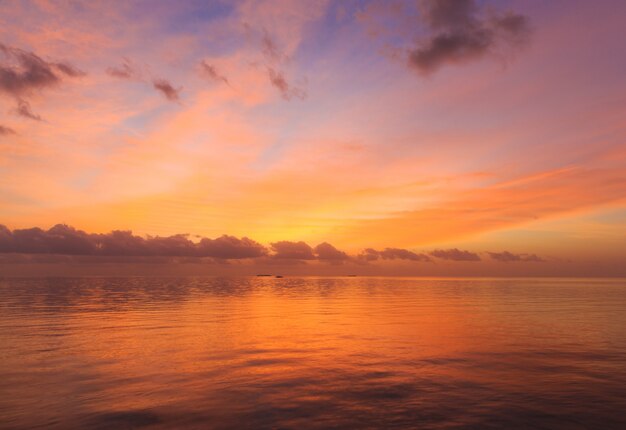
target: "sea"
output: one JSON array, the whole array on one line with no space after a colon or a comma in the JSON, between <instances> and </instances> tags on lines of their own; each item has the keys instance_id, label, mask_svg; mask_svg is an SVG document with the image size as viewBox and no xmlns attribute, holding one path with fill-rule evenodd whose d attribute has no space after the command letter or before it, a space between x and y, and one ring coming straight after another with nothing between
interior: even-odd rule
<instances>
[{"instance_id":1,"label":"sea","mask_svg":"<svg viewBox=\"0 0 626 430\"><path fill-rule=\"evenodd\" d=\"M0 428L5 429L565 429L626 429L626 279L537 279L345 277L283 277L189 277L0 278Z\"/></svg>"}]
</instances>

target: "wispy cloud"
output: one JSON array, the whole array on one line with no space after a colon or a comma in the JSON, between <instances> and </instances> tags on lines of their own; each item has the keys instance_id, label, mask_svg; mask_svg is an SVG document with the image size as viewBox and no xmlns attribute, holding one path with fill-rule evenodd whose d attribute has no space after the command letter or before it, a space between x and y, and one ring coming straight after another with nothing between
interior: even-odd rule
<instances>
[{"instance_id":1,"label":"wispy cloud","mask_svg":"<svg viewBox=\"0 0 626 430\"><path fill-rule=\"evenodd\" d=\"M124 58L124 59L121 65L107 68L106 71L107 74L113 77L123 79L132 79L140 77L140 73L128 58Z\"/></svg>"},{"instance_id":2,"label":"wispy cloud","mask_svg":"<svg viewBox=\"0 0 626 430\"><path fill-rule=\"evenodd\" d=\"M30 103L25 100L20 99L17 103L17 108L16 106L15 112L20 116L34 120L38 121L42 120L41 116L34 113L31 108Z\"/></svg>"},{"instance_id":3,"label":"wispy cloud","mask_svg":"<svg viewBox=\"0 0 626 430\"><path fill-rule=\"evenodd\" d=\"M154 89L162 94L168 101L178 102L183 88L181 87L176 88L169 80L161 78L150 78L145 76L145 75L129 58L125 57L120 65L107 68L106 73L110 76L118 79L129 80L134 80L150 84Z\"/></svg>"},{"instance_id":4,"label":"wispy cloud","mask_svg":"<svg viewBox=\"0 0 626 430\"><path fill-rule=\"evenodd\" d=\"M202 60L200 64L200 70L202 75L212 81L218 82L222 82L229 85L229 82L227 78L217 70L216 66L209 63L205 60Z\"/></svg>"},{"instance_id":5,"label":"wispy cloud","mask_svg":"<svg viewBox=\"0 0 626 430\"><path fill-rule=\"evenodd\" d=\"M295 98L297 98L301 100L305 99L307 95L304 89L294 86L290 85L282 72L269 66L267 70L269 79L271 83L274 87L278 89L283 99L288 100Z\"/></svg>"},{"instance_id":6,"label":"wispy cloud","mask_svg":"<svg viewBox=\"0 0 626 430\"><path fill-rule=\"evenodd\" d=\"M285 59L285 54L279 49L277 44L275 41L265 29L262 35L261 42L262 52L267 59L271 61L281 61Z\"/></svg>"},{"instance_id":7,"label":"wispy cloud","mask_svg":"<svg viewBox=\"0 0 626 430\"><path fill-rule=\"evenodd\" d=\"M283 70L285 65L289 62L290 56L284 51L276 40L267 29L263 28L261 32L260 39L261 52L264 58L265 68L270 84L278 90L283 99L289 101L295 98L296 99L304 100L307 96L306 90L289 82ZM253 31L248 25L248 31ZM260 37L257 32L256 37Z\"/></svg>"},{"instance_id":8,"label":"wispy cloud","mask_svg":"<svg viewBox=\"0 0 626 430\"><path fill-rule=\"evenodd\" d=\"M164 79L155 79L153 82L153 87L160 92L170 101L175 101L173 102L179 101L181 92L183 87L176 88L168 81Z\"/></svg>"},{"instance_id":9,"label":"wispy cloud","mask_svg":"<svg viewBox=\"0 0 626 430\"><path fill-rule=\"evenodd\" d=\"M12 128L1 125L0 126L0 136L4 136L17 134L15 133L17 132L13 129Z\"/></svg>"}]
</instances>

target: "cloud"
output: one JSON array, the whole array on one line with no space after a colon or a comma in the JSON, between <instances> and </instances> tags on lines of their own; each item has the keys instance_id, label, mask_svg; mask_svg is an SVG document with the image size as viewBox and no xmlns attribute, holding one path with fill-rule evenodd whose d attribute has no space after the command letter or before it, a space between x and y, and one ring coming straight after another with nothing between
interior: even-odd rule
<instances>
[{"instance_id":1,"label":"cloud","mask_svg":"<svg viewBox=\"0 0 626 430\"><path fill-rule=\"evenodd\" d=\"M264 27L260 40L262 55L263 53L267 76L272 86L276 88L280 93L281 97L285 100L289 101L295 98L303 100L307 97L306 91L302 88L290 84L285 76L284 72L279 69L279 67L289 61L289 57ZM248 31L251 31L251 27L247 26Z\"/></svg>"},{"instance_id":2,"label":"cloud","mask_svg":"<svg viewBox=\"0 0 626 430\"><path fill-rule=\"evenodd\" d=\"M139 73L131 63L128 58L124 58L123 62L120 66L116 67L110 67L106 69L106 73L111 76L122 79L131 79L139 77Z\"/></svg>"},{"instance_id":3,"label":"cloud","mask_svg":"<svg viewBox=\"0 0 626 430\"><path fill-rule=\"evenodd\" d=\"M291 86L287 81L283 73L272 68L268 66L268 74L271 84L280 91L282 98L286 100L290 100L293 98L297 98L302 100L306 98L307 94L304 90L298 87Z\"/></svg>"},{"instance_id":4,"label":"cloud","mask_svg":"<svg viewBox=\"0 0 626 430\"><path fill-rule=\"evenodd\" d=\"M50 62L45 60L33 53L5 45L0 43L0 52L3 60L0 64L0 92L13 97L18 103L16 110L16 114L32 119L41 120L40 116L33 113L28 103L25 99L35 92L60 85L67 78L73 78L85 75L82 71L67 63L59 62Z\"/></svg>"},{"instance_id":5,"label":"cloud","mask_svg":"<svg viewBox=\"0 0 626 430\"><path fill-rule=\"evenodd\" d=\"M232 236L224 235L216 239L203 238L200 242L198 246L201 255L221 259L230 259L257 258L267 255L267 250L264 246L253 240L246 237L239 239Z\"/></svg>"},{"instance_id":6,"label":"cloud","mask_svg":"<svg viewBox=\"0 0 626 430\"><path fill-rule=\"evenodd\" d=\"M267 31L264 31L261 41L262 52L267 59L274 61L280 61L283 59L284 55L278 47L276 43L272 37L271 37Z\"/></svg>"},{"instance_id":7,"label":"cloud","mask_svg":"<svg viewBox=\"0 0 626 430\"><path fill-rule=\"evenodd\" d=\"M431 34L420 41L417 46L409 51L409 64L417 69L421 73L427 75L433 73L445 64L458 63L479 59L503 43L509 48L521 46L528 38L530 32L528 18L524 15L508 12L503 15L494 15L490 18L480 16L479 9L474 0L423 0L421 3L422 21L429 27Z\"/></svg>"},{"instance_id":8,"label":"cloud","mask_svg":"<svg viewBox=\"0 0 626 430\"><path fill-rule=\"evenodd\" d=\"M92 238L86 233L68 226L62 225L57 225L46 231L39 228L17 229L11 232L5 226L0 227L0 251L5 252L39 254L41 253L48 254L87 255L94 253L96 249L96 245Z\"/></svg>"},{"instance_id":9,"label":"cloud","mask_svg":"<svg viewBox=\"0 0 626 430\"><path fill-rule=\"evenodd\" d=\"M163 79L156 79L152 82L154 88L162 93L168 100L173 101L179 101L180 92L182 91L182 87L178 88L174 88L172 84L168 81Z\"/></svg>"},{"instance_id":10,"label":"cloud","mask_svg":"<svg viewBox=\"0 0 626 430\"><path fill-rule=\"evenodd\" d=\"M216 261L251 259L266 262L285 260L300 263L314 260L332 263L385 260L402 260L418 262L432 262L431 258L427 255L400 248L386 248L382 250L367 248L354 258L327 242L321 243L314 248L302 241L280 241L272 243L269 248L247 237L239 238L227 235L223 235L214 239L202 238L196 242L190 240L189 235L179 234L168 236L153 236L141 237L129 231L116 230L109 233L89 233L64 224L58 224L47 230L36 227L11 230L0 224L0 253L27 254L46 254L82 256L119 257L161 257L206 258ZM502 262L543 262L543 259L534 254L514 254L507 251L486 253L494 260ZM481 261L477 254L455 249L437 250L430 254L436 257L458 261Z\"/></svg>"},{"instance_id":11,"label":"cloud","mask_svg":"<svg viewBox=\"0 0 626 430\"><path fill-rule=\"evenodd\" d=\"M339 262L349 260L350 256L344 252L339 250L329 243L325 242L318 245L314 248L302 241L295 242L289 241L279 241L271 244L271 248L275 253L271 256L275 259L294 260L317 260L329 262Z\"/></svg>"},{"instance_id":12,"label":"cloud","mask_svg":"<svg viewBox=\"0 0 626 430\"><path fill-rule=\"evenodd\" d=\"M371 248L368 248L364 250L358 255L357 254L357 259L363 260L368 262L371 261L375 261L379 259L380 255L379 251L376 250Z\"/></svg>"},{"instance_id":13,"label":"cloud","mask_svg":"<svg viewBox=\"0 0 626 430\"><path fill-rule=\"evenodd\" d=\"M56 86L62 82L65 77L77 77L85 74L70 64L57 62L49 62L30 52L0 44L0 51L3 55L5 60L0 66L0 91L17 98L29 95L34 91Z\"/></svg>"},{"instance_id":14,"label":"cloud","mask_svg":"<svg viewBox=\"0 0 626 430\"><path fill-rule=\"evenodd\" d=\"M15 130L9 127L4 126L0 125L0 136L4 136L17 134Z\"/></svg>"},{"instance_id":15,"label":"cloud","mask_svg":"<svg viewBox=\"0 0 626 430\"><path fill-rule=\"evenodd\" d=\"M129 231L115 231L105 234L90 234L67 225L59 224L46 231L39 228L19 229L11 231L5 226L0 225L0 252L5 253L84 255L115 256L156 256L179 257L209 257L217 259L240 259L261 257L267 254L267 249L259 243L245 237L241 239L225 235L215 239L203 238L200 242L195 243L188 239L187 235L180 234L166 237L149 237L145 238L134 235Z\"/></svg>"},{"instance_id":16,"label":"cloud","mask_svg":"<svg viewBox=\"0 0 626 430\"><path fill-rule=\"evenodd\" d=\"M382 251L380 251L380 255L382 259L394 260L395 259L417 261L421 261L428 262L433 261L427 255L423 254L418 254L414 252L410 251L406 249L396 248L386 248Z\"/></svg>"},{"instance_id":17,"label":"cloud","mask_svg":"<svg viewBox=\"0 0 626 430\"><path fill-rule=\"evenodd\" d=\"M417 261L432 262L431 258L425 254L418 254L407 249L395 248L386 248L380 251L371 248L367 248L362 253L357 256L357 259L368 261L375 261L379 259L388 260L404 260Z\"/></svg>"},{"instance_id":18,"label":"cloud","mask_svg":"<svg viewBox=\"0 0 626 430\"><path fill-rule=\"evenodd\" d=\"M271 243L271 248L275 253L273 258L282 259L312 260L316 259L312 247L302 241L297 242L285 241L279 241L277 242Z\"/></svg>"},{"instance_id":19,"label":"cloud","mask_svg":"<svg viewBox=\"0 0 626 430\"><path fill-rule=\"evenodd\" d=\"M514 254L507 251L501 252L488 252L489 256L494 260L501 262L545 262L544 259L534 254Z\"/></svg>"},{"instance_id":20,"label":"cloud","mask_svg":"<svg viewBox=\"0 0 626 430\"><path fill-rule=\"evenodd\" d=\"M38 121L42 120L41 116L36 114L31 111L30 103L25 100L18 100L18 103L15 112L20 116L34 120Z\"/></svg>"},{"instance_id":21,"label":"cloud","mask_svg":"<svg viewBox=\"0 0 626 430\"><path fill-rule=\"evenodd\" d=\"M133 64L129 58L124 58L122 64L119 66L106 68L106 74L115 78L129 80L136 80L147 83L152 85L154 89L160 92L167 100L176 102L180 100L180 94L183 88L181 87L175 88L173 84L166 79L156 78L150 79L143 76L142 72Z\"/></svg>"},{"instance_id":22,"label":"cloud","mask_svg":"<svg viewBox=\"0 0 626 430\"><path fill-rule=\"evenodd\" d=\"M441 259L457 261L482 261L479 255L470 251L460 250L456 248L452 249L442 250L434 250L429 254L433 256Z\"/></svg>"},{"instance_id":23,"label":"cloud","mask_svg":"<svg viewBox=\"0 0 626 430\"><path fill-rule=\"evenodd\" d=\"M338 262L348 260L349 256L344 252L339 250L332 245L326 242L323 242L315 247L314 251L318 259L324 261L329 261Z\"/></svg>"},{"instance_id":24,"label":"cloud","mask_svg":"<svg viewBox=\"0 0 626 430\"><path fill-rule=\"evenodd\" d=\"M204 59L200 64L201 71L202 75L214 81L218 82L222 82L228 85L230 84L227 78L217 71L216 67L206 62Z\"/></svg>"}]
</instances>

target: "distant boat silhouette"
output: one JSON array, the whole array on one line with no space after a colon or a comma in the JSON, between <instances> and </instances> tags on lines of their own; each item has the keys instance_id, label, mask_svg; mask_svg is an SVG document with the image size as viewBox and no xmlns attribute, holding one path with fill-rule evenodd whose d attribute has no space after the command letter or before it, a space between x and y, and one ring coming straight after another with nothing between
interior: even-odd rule
<instances>
[{"instance_id":1,"label":"distant boat silhouette","mask_svg":"<svg viewBox=\"0 0 626 430\"><path fill-rule=\"evenodd\" d=\"M260 277L269 277L273 275L269 274L258 274L255 276Z\"/></svg>"},{"instance_id":2,"label":"distant boat silhouette","mask_svg":"<svg viewBox=\"0 0 626 430\"><path fill-rule=\"evenodd\" d=\"M274 277L279 278L283 278L283 276L281 275L277 275Z\"/></svg>"}]
</instances>

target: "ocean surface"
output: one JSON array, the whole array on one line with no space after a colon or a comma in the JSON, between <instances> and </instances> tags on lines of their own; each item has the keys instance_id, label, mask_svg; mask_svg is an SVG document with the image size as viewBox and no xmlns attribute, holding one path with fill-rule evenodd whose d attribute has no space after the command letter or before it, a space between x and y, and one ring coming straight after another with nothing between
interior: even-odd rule
<instances>
[{"instance_id":1,"label":"ocean surface","mask_svg":"<svg viewBox=\"0 0 626 430\"><path fill-rule=\"evenodd\" d=\"M131 278L0 279L0 429L125 429L136 428L261 429L266 428L569 429L626 429L626 280L543 279L298 278Z\"/></svg>"}]
</instances>

